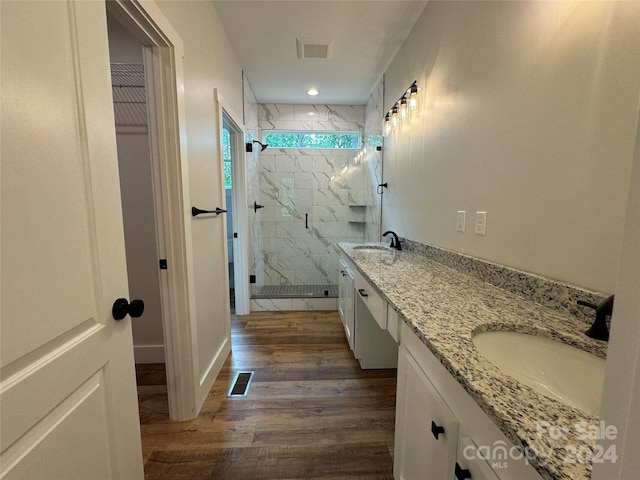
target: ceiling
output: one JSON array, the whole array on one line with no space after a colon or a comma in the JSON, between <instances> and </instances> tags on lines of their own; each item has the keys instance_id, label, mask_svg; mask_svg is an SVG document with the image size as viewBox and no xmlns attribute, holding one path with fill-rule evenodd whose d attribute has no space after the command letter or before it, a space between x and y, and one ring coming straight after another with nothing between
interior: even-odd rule
<instances>
[{"instance_id":1,"label":"ceiling","mask_svg":"<svg viewBox=\"0 0 640 480\"><path fill-rule=\"evenodd\" d=\"M426 1L382 0L377 1L359 0L352 1L340 0L313 1L301 0L277 1L223 0L213 2L232 46L259 103L328 104L364 105L369 95L397 52L424 8ZM333 41L331 59L298 59L296 38ZM310 97L306 92L312 86L319 90L318 96Z\"/></svg>"}]
</instances>

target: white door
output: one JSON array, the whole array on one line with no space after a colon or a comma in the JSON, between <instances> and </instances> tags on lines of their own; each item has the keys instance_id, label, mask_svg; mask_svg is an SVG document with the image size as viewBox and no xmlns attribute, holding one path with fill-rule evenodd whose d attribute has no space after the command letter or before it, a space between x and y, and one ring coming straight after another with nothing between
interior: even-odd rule
<instances>
[{"instance_id":1,"label":"white door","mask_svg":"<svg viewBox=\"0 0 640 480\"><path fill-rule=\"evenodd\" d=\"M113 117L110 88L105 6L103 2L16 2L1 1L1 208L1 264L0 477L8 479L49 480L142 479L143 471L135 383L130 318L114 321L110 310L115 299L128 296Z\"/></svg>"}]
</instances>

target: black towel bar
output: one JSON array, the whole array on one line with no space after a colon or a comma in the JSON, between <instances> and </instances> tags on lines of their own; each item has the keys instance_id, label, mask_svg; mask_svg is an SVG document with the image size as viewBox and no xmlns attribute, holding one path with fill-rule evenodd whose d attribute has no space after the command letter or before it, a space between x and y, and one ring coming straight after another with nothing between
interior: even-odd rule
<instances>
[{"instance_id":1,"label":"black towel bar","mask_svg":"<svg viewBox=\"0 0 640 480\"><path fill-rule=\"evenodd\" d=\"M217 206L215 210L203 210L193 206L191 212L193 217L195 217L198 215L206 213L214 213L217 215L228 212L226 211L228 210L221 209Z\"/></svg>"}]
</instances>

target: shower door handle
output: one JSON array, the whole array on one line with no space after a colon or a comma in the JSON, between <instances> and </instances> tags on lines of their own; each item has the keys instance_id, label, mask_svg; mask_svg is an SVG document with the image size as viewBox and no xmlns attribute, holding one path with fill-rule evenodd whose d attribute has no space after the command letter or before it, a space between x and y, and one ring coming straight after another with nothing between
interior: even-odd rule
<instances>
[{"instance_id":1,"label":"shower door handle","mask_svg":"<svg viewBox=\"0 0 640 480\"><path fill-rule=\"evenodd\" d=\"M254 209L254 212L257 212L258 209L264 208L264 206L259 204L258 205L256 201L254 201L254 203L253 207L249 207Z\"/></svg>"},{"instance_id":2,"label":"shower door handle","mask_svg":"<svg viewBox=\"0 0 640 480\"><path fill-rule=\"evenodd\" d=\"M305 228L309 229L307 228L309 228L308 225L308 213L306 213L305 216Z\"/></svg>"}]
</instances>

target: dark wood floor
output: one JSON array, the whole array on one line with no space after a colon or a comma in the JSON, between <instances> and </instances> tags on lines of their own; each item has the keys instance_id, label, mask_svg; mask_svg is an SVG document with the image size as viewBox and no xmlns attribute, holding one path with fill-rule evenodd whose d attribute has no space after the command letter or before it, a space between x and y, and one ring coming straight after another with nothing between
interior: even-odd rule
<instances>
[{"instance_id":1,"label":"dark wood floor","mask_svg":"<svg viewBox=\"0 0 640 480\"><path fill-rule=\"evenodd\" d=\"M261 312L232 319L233 351L212 389L198 418L188 422L173 422L168 419L166 387L163 364L138 366L139 402L146 480L265 480L269 479L362 480L392 480L392 463L396 377L396 370L361 370L348 347L337 312ZM226 396L235 373L241 370L256 371L247 397L230 398Z\"/></svg>"}]
</instances>

